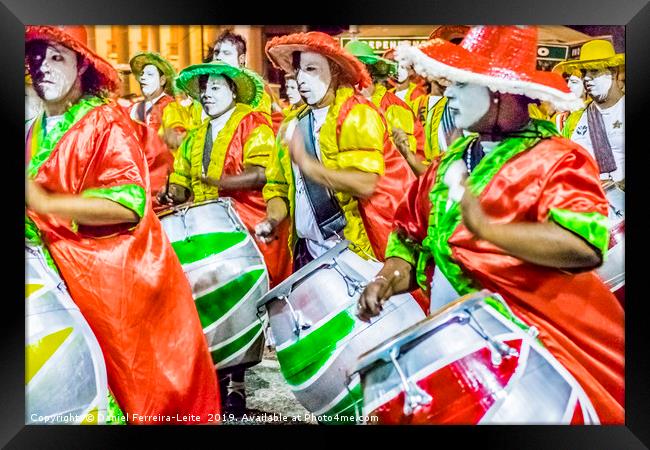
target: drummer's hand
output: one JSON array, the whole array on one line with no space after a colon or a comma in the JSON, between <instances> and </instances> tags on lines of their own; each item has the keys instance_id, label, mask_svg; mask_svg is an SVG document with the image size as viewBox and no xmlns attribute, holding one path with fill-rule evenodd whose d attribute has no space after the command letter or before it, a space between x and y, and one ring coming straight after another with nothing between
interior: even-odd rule
<instances>
[{"instance_id":1,"label":"drummer's hand","mask_svg":"<svg viewBox=\"0 0 650 450\"><path fill-rule=\"evenodd\" d=\"M278 223L276 219L268 218L263 221L259 223L255 226L255 234L258 239L264 243L267 244L277 239L276 230Z\"/></svg>"},{"instance_id":2,"label":"drummer's hand","mask_svg":"<svg viewBox=\"0 0 650 450\"><path fill-rule=\"evenodd\" d=\"M165 205L169 205L180 204L184 202L188 199L188 195L187 190L182 186L171 183L166 191L160 191L158 200L160 204Z\"/></svg>"},{"instance_id":3,"label":"drummer's hand","mask_svg":"<svg viewBox=\"0 0 650 450\"><path fill-rule=\"evenodd\" d=\"M463 225L478 238L484 238L485 234L491 223L488 216L484 211L478 199L465 184L465 181L461 182L465 188L463 196L460 203Z\"/></svg>"},{"instance_id":4,"label":"drummer's hand","mask_svg":"<svg viewBox=\"0 0 650 450\"><path fill-rule=\"evenodd\" d=\"M371 318L377 316L381 312L383 303L392 296L393 292L391 283L383 277L379 277L370 282L360 296L358 303L358 316L362 321L369 322Z\"/></svg>"},{"instance_id":5,"label":"drummer's hand","mask_svg":"<svg viewBox=\"0 0 650 450\"><path fill-rule=\"evenodd\" d=\"M410 148L408 137L405 131L396 127L392 127L392 137L396 147L403 157L408 159L411 153Z\"/></svg>"}]
</instances>

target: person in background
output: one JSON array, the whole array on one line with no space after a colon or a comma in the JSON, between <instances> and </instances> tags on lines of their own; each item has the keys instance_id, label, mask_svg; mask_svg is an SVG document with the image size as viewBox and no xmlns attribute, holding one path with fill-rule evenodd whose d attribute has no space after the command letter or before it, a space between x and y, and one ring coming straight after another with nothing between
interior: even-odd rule
<instances>
[{"instance_id":1,"label":"person in background","mask_svg":"<svg viewBox=\"0 0 650 450\"><path fill-rule=\"evenodd\" d=\"M579 59L562 62L552 69L557 73L571 72L576 69L581 70L584 74L583 78L586 94L592 101L581 109L572 113L567 117L561 133L586 149L597 160L601 179L613 181L624 187L625 170L625 95L621 78L621 72L625 62L625 55L616 53L610 41L596 39L588 42L582 46Z\"/></svg>"}]
</instances>

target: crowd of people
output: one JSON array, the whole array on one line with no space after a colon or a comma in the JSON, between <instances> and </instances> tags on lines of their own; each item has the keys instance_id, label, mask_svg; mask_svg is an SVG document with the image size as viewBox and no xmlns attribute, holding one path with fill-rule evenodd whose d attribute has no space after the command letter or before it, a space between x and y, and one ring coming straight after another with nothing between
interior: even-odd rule
<instances>
[{"instance_id":1,"label":"crowd of people","mask_svg":"<svg viewBox=\"0 0 650 450\"><path fill-rule=\"evenodd\" d=\"M246 67L246 40L228 30L217 38L206 61L176 71L170 62L152 51L135 54L129 63L144 98L136 103L115 101L119 78L113 66L89 48L83 26L27 26L25 60L30 106L26 112L26 237L45 247L98 340L105 356L110 392L123 411L145 417L155 414L191 414L211 423L220 411L242 415L246 406L244 368L215 373L186 276L156 214L177 205L228 197L262 253L272 288L345 238L358 256L384 264L359 297L359 318L370 321L392 295L410 291L427 315L464 295L484 288L500 294L520 320L538 329L540 342L573 374L592 401L602 423L624 423L624 308L594 271L605 261L609 243L608 202L602 183L614 182L624 191L624 59L606 39L586 42L578 59L561 62L550 73L536 70L537 28L530 26L438 26L424 45L399 47L379 56L363 41L351 41L345 47L325 32L304 32L272 38L264 49L271 63L285 72L286 101L278 98L259 74Z\"/></svg>"}]
</instances>

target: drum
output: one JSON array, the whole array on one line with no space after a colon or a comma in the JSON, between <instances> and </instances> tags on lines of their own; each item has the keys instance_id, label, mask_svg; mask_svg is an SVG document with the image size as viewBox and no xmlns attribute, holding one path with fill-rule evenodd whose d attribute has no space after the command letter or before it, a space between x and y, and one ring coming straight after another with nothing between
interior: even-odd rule
<instances>
[{"instance_id":1,"label":"drum","mask_svg":"<svg viewBox=\"0 0 650 450\"><path fill-rule=\"evenodd\" d=\"M256 302L269 290L269 279L262 255L248 231L234 209L229 198L214 200L188 205L182 205L166 211L160 215L162 225L181 263L191 286L195 303L214 364L222 372L226 369L242 366L248 367L261 362L264 349L263 331L266 323L265 315L259 316Z\"/></svg>"},{"instance_id":2,"label":"drum","mask_svg":"<svg viewBox=\"0 0 650 450\"><path fill-rule=\"evenodd\" d=\"M588 397L574 378L535 338L537 331L533 326L529 328L515 317L501 298L484 290L458 299L432 316L389 339L360 357L355 372L360 375L364 400L363 414L366 423L378 424L598 424L598 418Z\"/></svg>"},{"instance_id":3,"label":"drum","mask_svg":"<svg viewBox=\"0 0 650 450\"><path fill-rule=\"evenodd\" d=\"M608 217L610 224L610 233L609 248L606 261L597 271L599 275L612 291L624 304L625 268L624 250L625 244L625 193L612 182L608 182L603 185L609 204L609 212Z\"/></svg>"},{"instance_id":4,"label":"drum","mask_svg":"<svg viewBox=\"0 0 650 450\"><path fill-rule=\"evenodd\" d=\"M398 332L424 318L424 313L410 294L394 296L384 304L382 313L369 323L359 320L356 316L358 299L366 284L383 266L379 263L366 261L348 249L349 242L343 240L320 257L306 265L265 295L257 305L267 307L269 316L271 335L275 345L281 372L299 402L321 422L356 423L356 413L362 399L359 378L348 380L347 374L355 365L357 357L388 336Z\"/></svg>"},{"instance_id":5,"label":"drum","mask_svg":"<svg viewBox=\"0 0 650 450\"><path fill-rule=\"evenodd\" d=\"M107 400L107 373L102 351L94 334L78 308L69 295L64 283L56 271L47 265L43 248L26 243L25 257L26 267L25 295L26 301L25 390L26 404L26 424L67 424L102 423L106 422Z\"/></svg>"}]
</instances>

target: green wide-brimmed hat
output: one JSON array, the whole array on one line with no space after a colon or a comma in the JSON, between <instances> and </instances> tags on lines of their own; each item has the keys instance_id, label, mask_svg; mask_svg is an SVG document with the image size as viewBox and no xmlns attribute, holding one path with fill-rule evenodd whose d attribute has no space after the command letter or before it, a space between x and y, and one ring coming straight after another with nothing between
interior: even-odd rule
<instances>
[{"instance_id":1,"label":"green wide-brimmed hat","mask_svg":"<svg viewBox=\"0 0 650 450\"><path fill-rule=\"evenodd\" d=\"M247 104L253 107L258 105L263 95L264 89L264 85L263 81L259 75L245 68L236 67L220 61L212 61L207 63L192 65L182 70L176 79L176 87L184 91L194 98L198 100L200 95L199 82L199 77L203 75L223 76L228 78L233 81L236 86L236 102Z\"/></svg>"},{"instance_id":2,"label":"green wide-brimmed hat","mask_svg":"<svg viewBox=\"0 0 650 450\"><path fill-rule=\"evenodd\" d=\"M382 76L395 75L397 72L397 63L388 59L383 58L375 54L371 47L365 42L356 40L352 40L345 45L344 49L368 66L371 66L371 71L376 74Z\"/></svg>"},{"instance_id":3,"label":"green wide-brimmed hat","mask_svg":"<svg viewBox=\"0 0 650 450\"><path fill-rule=\"evenodd\" d=\"M129 63L133 74L138 78L139 78L143 70L146 65L153 65L159 69L167 79L164 90L170 95L174 95L174 80L176 76L176 71L169 61L168 61L159 54L152 52L141 52L132 57Z\"/></svg>"}]
</instances>

